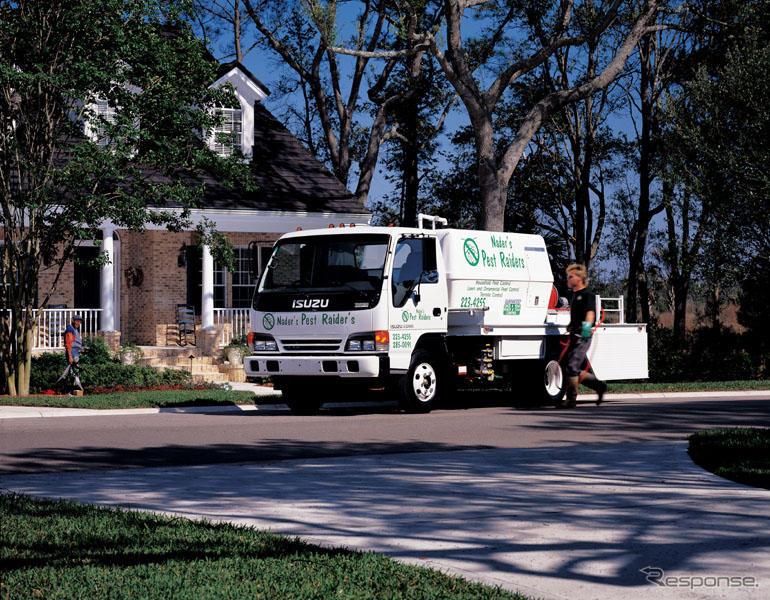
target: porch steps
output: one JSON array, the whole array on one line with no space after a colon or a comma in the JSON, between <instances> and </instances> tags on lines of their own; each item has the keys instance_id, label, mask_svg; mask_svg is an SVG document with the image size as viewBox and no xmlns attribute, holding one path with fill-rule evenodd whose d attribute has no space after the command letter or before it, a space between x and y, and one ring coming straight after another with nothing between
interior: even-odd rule
<instances>
[{"instance_id":1,"label":"porch steps","mask_svg":"<svg viewBox=\"0 0 770 600\"><path fill-rule=\"evenodd\" d=\"M198 356L198 350L194 347L173 347L141 346L143 356L138 360L138 364L151 367L158 370L168 368L190 372L191 366L193 382L198 383L226 383L230 381L243 381L245 377L242 368L238 369L221 363L213 356Z\"/></svg>"}]
</instances>

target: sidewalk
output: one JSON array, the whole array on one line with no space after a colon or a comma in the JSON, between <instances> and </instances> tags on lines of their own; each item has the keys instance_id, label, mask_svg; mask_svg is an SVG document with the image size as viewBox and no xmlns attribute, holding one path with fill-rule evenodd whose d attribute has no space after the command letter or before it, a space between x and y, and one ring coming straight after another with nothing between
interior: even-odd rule
<instances>
[{"instance_id":1,"label":"sidewalk","mask_svg":"<svg viewBox=\"0 0 770 600\"><path fill-rule=\"evenodd\" d=\"M766 598L770 587L770 492L728 482L699 468L686 456L686 442L647 442L515 449L498 449L366 456L259 463L1 476L0 487L14 492L151 511L258 527L323 545L381 552L401 560L519 591L533 598L639 599Z\"/></svg>"},{"instance_id":2,"label":"sidewalk","mask_svg":"<svg viewBox=\"0 0 770 600\"><path fill-rule=\"evenodd\" d=\"M261 398L259 405L210 406L122 409L95 409L15 406L0 406L0 419L102 416L113 416L170 413L192 413L234 412L268 410L273 411L278 407L283 407L281 392L269 387L248 383L231 383L233 390L252 391ZM605 395L605 400L655 400L662 401L675 398L697 398L702 400L731 398L770 397L770 390L751 390L749 391L721 392L678 392L656 393L610 393ZM326 407L355 406L371 405L371 402L357 403L327 403ZM593 394L581 394L577 398L585 402L596 398ZM275 404L266 404L265 400L275 399Z\"/></svg>"},{"instance_id":3,"label":"sidewalk","mask_svg":"<svg viewBox=\"0 0 770 600\"><path fill-rule=\"evenodd\" d=\"M175 407L161 408L108 409L61 408L57 407L15 406L0 406L0 419L67 417L135 415L169 413L192 413L232 412L251 411L258 410L259 406L251 405ZM271 387L248 383L234 383L230 384L233 390L250 391L261 398L275 398L276 402L281 403L281 392L275 390Z\"/></svg>"}]
</instances>

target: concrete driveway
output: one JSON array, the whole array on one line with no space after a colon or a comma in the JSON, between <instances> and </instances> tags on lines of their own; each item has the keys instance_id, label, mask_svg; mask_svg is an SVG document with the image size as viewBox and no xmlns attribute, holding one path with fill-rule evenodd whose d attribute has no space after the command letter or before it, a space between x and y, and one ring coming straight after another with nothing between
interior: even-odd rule
<instances>
[{"instance_id":1,"label":"concrete driveway","mask_svg":"<svg viewBox=\"0 0 770 600\"><path fill-rule=\"evenodd\" d=\"M325 545L382 552L403 560L543 598L767 598L770 593L770 491L738 485L704 472L688 459L685 442L665 441L530 448L490 449L295 460L275 462L1 476L0 488L36 496L53 497L250 525Z\"/></svg>"}]
</instances>

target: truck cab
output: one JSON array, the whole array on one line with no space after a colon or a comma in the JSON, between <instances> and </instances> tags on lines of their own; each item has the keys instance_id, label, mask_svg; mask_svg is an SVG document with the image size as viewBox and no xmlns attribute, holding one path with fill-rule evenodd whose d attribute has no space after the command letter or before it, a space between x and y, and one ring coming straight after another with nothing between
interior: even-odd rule
<instances>
[{"instance_id":1,"label":"truck cab","mask_svg":"<svg viewBox=\"0 0 770 600\"><path fill-rule=\"evenodd\" d=\"M391 376L406 373L415 343L424 336L434 334L437 340L446 333L447 313L447 287L440 274L440 248L436 236L427 229L356 227L290 233L282 237L277 243L255 293L251 315L252 331L250 341L254 354L244 359L247 376L270 376L296 411L301 411L300 404L307 404L308 413L316 403L300 399L314 388L328 391L331 383L351 382L376 385L388 383Z\"/></svg>"}]
</instances>

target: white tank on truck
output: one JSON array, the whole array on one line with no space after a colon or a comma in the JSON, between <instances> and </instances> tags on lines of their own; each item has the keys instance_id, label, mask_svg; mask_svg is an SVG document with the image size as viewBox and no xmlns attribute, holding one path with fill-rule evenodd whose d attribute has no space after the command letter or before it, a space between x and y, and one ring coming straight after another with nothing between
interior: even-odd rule
<instances>
[{"instance_id":1,"label":"white tank on truck","mask_svg":"<svg viewBox=\"0 0 770 600\"><path fill-rule=\"evenodd\" d=\"M357 395L365 387L382 387L396 395L406 411L428 412L462 385L508 381L518 400L558 402L564 394L564 378L558 359L570 314L556 306L557 295L544 239L536 235L435 228L442 219L421 215L420 223L430 222L433 228L371 227L345 227L287 233L279 239L254 294L249 341L253 354L243 359L247 377L271 377L294 413L315 413L325 400ZM647 378L646 327L642 324L599 324L588 356L598 377L606 380Z\"/></svg>"}]
</instances>

